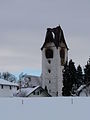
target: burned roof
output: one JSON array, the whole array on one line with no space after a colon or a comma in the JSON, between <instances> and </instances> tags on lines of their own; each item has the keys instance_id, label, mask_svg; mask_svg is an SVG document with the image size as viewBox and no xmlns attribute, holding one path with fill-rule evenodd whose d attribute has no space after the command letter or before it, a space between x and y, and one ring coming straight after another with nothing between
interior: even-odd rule
<instances>
[{"instance_id":1,"label":"burned roof","mask_svg":"<svg viewBox=\"0 0 90 120\"><path fill-rule=\"evenodd\" d=\"M60 45L62 41L65 45L68 50L67 44L66 44L64 36L63 31L60 26L55 27L57 28L47 28L47 30L44 44L43 45L41 48L42 51L43 49L47 43L53 42L55 45L57 49Z\"/></svg>"}]
</instances>

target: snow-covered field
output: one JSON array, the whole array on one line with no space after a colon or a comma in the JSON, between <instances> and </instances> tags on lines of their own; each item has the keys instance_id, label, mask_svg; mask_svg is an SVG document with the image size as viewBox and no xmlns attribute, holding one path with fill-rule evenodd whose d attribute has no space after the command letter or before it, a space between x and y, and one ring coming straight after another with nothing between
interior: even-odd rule
<instances>
[{"instance_id":1,"label":"snow-covered field","mask_svg":"<svg viewBox=\"0 0 90 120\"><path fill-rule=\"evenodd\" d=\"M60 97L54 98L56 97L52 97L50 98L0 98L0 120L90 120L90 97L76 97L74 98L70 97L64 98L66 97Z\"/></svg>"}]
</instances>

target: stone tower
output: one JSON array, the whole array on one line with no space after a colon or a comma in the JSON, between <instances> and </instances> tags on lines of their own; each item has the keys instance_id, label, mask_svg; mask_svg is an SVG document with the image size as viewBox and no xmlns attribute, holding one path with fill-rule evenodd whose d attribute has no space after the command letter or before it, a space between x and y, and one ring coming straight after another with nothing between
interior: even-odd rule
<instances>
[{"instance_id":1,"label":"stone tower","mask_svg":"<svg viewBox=\"0 0 90 120\"><path fill-rule=\"evenodd\" d=\"M45 41L41 49L42 51L42 77L41 75L42 79L42 87L47 90L50 95L53 96L62 96L62 88L63 84L62 82L63 78L62 73L63 67L65 63L68 59L68 48L64 38L63 32L60 26L55 27L57 28L49 28L47 29Z\"/></svg>"}]
</instances>

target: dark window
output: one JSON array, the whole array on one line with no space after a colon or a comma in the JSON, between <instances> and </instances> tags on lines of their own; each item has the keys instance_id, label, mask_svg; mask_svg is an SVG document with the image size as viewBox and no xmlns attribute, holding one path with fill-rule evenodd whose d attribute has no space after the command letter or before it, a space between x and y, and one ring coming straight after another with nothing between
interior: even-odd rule
<instances>
[{"instance_id":1,"label":"dark window","mask_svg":"<svg viewBox=\"0 0 90 120\"><path fill-rule=\"evenodd\" d=\"M3 85L1 85L1 89L3 89Z\"/></svg>"},{"instance_id":2,"label":"dark window","mask_svg":"<svg viewBox=\"0 0 90 120\"><path fill-rule=\"evenodd\" d=\"M50 79L49 82L50 83L51 83Z\"/></svg>"},{"instance_id":3,"label":"dark window","mask_svg":"<svg viewBox=\"0 0 90 120\"><path fill-rule=\"evenodd\" d=\"M38 90L37 95L39 95L39 91Z\"/></svg>"},{"instance_id":4,"label":"dark window","mask_svg":"<svg viewBox=\"0 0 90 120\"><path fill-rule=\"evenodd\" d=\"M61 58L65 58L65 49L63 48L61 48L60 52L60 56Z\"/></svg>"},{"instance_id":5,"label":"dark window","mask_svg":"<svg viewBox=\"0 0 90 120\"><path fill-rule=\"evenodd\" d=\"M51 73L51 71L52 70L48 69L48 72Z\"/></svg>"},{"instance_id":6,"label":"dark window","mask_svg":"<svg viewBox=\"0 0 90 120\"><path fill-rule=\"evenodd\" d=\"M48 60L49 65L51 62L51 60Z\"/></svg>"},{"instance_id":7,"label":"dark window","mask_svg":"<svg viewBox=\"0 0 90 120\"><path fill-rule=\"evenodd\" d=\"M58 96L58 90L56 93L56 96Z\"/></svg>"},{"instance_id":8,"label":"dark window","mask_svg":"<svg viewBox=\"0 0 90 120\"><path fill-rule=\"evenodd\" d=\"M10 85L10 89L11 91L11 87Z\"/></svg>"},{"instance_id":9,"label":"dark window","mask_svg":"<svg viewBox=\"0 0 90 120\"><path fill-rule=\"evenodd\" d=\"M34 90L33 95L35 95L35 91Z\"/></svg>"},{"instance_id":10,"label":"dark window","mask_svg":"<svg viewBox=\"0 0 90 120\"><path fill-rule=\"evenodd\" d=\"M17 91L19 88L20 87L17 87Z\"/></svg>"},{"instance_id":11,"label":"dark window","mask_svg":"<svg viewBox=\"0 0 90 120\"><path fill-rule=\"evenodd\" d=\"M47 86L45 86L45 91L48 92Z\"/></svg>"},{"instance_id":12,"label":"dark window","mask_svg":"<svg viewBox=\"0 0 90 120\"><path fill-rule=\"evenodd\" d=\"M49 49L48 48L45 52L46 58L53 58L53 50Z\"/></svg>"},{"instance_id":13,"label":"dark window","mask_svg":"<svg viewBox=\"0 0 90 120\"><path fill-rule=\"evenodd\" d=\"M63 48L61 48L60 53L61 61L61 65L64 65L65 63L65 49Z\"/></svg>"}]
</instances>

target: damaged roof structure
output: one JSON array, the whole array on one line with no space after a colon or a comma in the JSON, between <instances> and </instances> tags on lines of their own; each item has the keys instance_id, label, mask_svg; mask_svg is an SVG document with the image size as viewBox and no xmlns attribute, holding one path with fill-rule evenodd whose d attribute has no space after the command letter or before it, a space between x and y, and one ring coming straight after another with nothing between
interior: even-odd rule
<instances>
[{"instance_id":1,"label":"damaged roof structure","mask_svg":"<svg viewBox=\"0 0 90 120\"><path fill-rule=\"evenodd\" d=\"M60 25L54 28L47 28L47 30L44 44L43 45L41 48L42 51L45 46L47 42L48 43L53 42L58 50L58 46L59 48L62 41L65 45L67 49L68 50L69 50L67 44L66 44L64 36L63 31L60 26Z\"/></svg>"}]
</instances>

